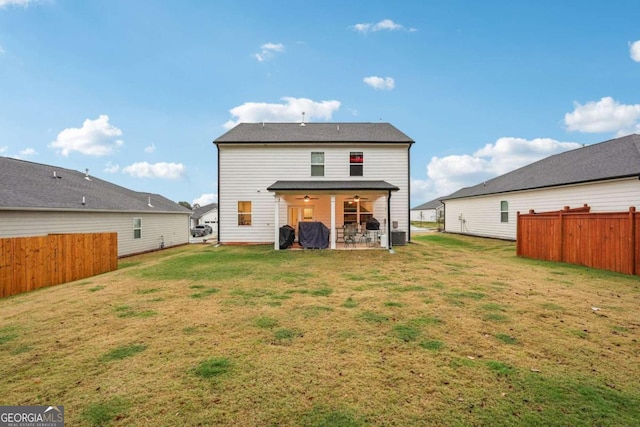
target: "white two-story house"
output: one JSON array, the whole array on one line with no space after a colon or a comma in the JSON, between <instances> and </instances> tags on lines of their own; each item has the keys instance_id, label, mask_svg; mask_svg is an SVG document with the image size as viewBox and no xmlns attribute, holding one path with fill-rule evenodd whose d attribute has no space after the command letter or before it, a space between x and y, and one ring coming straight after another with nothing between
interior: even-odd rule
<instances>
[{"instance_id":1,"label":"white two-story house","mask_svg":"<svg viewBox=\"0 0 640 427\"><path fill-rule=\"evenodd\" d=\"M410 149L414 141L389 123L241 123L215 140L218 152L218 241L223 244L254 243L273 243L275 249L279 249L278 239L280 226L288 225L297 230L299 222L312 221L321 222L330 230L329 247L334 250L344 224L355 224L360 227L373 216L380 224L381 242L383 247L389 247L393 241L389 237L394 230L405 230L409 239Z\"/></svg>"}]
</instances>

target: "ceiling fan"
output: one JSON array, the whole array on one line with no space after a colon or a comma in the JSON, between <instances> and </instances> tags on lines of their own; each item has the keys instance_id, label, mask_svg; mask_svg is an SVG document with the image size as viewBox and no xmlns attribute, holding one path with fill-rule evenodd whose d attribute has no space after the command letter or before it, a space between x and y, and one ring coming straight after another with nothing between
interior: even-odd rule
<instances>
[{"instance_id":1,"label":"ceiling fan","mask_svg":"<svg viewBox=\"0 0 640 427\"><path fill-rule=\"evenodd\" d=\"M362 197L356 194L356 195L353 196L353 201L357 202L361 200L368 200L368 198L366 197Z\"/></svg>"},{"instance_id":2,"label":"ceiling fan","mask_svg":"<svg viewBox=\"0 0 640 427\"><path fill-rule=\"evenodd\" d=\"M311 200L318 200L318 198L316 197L311 197L308 195L303 196L305 197L299 197L295 199L300 200L304 200L304 202L307 202Z\"/></svg>"}]
</instances>

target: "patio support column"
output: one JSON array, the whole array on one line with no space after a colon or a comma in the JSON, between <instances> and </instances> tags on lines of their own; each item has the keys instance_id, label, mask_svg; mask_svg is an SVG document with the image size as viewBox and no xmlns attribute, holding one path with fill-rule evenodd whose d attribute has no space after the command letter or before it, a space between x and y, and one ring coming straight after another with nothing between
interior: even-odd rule
<instances>
[{"instance_id":1,"label":"patio support column","mask_svg":"<svg viewBox=\"0 0 640 427\"><path fill-rule=\"evenodd\" d=\"M336 242L337 238L336 229L336 210L335 212L336 206L336 198L334 194L331 194L331 217L330 222L331 220L330 227L331 238L330 247L332 249L336 249Z\"/></svg>"},{"instance_id":2,"label":"patio support column","mask_svg":"<svg viewBox=\"0 0 640 427\"><path fill-rule=\"evenodd\" d=\"M274 248L275 250L279 250L279 207L280 198L281 197L276 194L274 196Z\"/></svg>"},{"instance_id":3,"label":"patio support column","mask_svg":"<svg viewBox=\"0 0 640 427\"><path fill-rule=\"evenodd\" d=\"M386 248L390 250L392 246L391 233L391 217L390 213L391 207L390 201L391 195L391 191L388 191L388 194L386 198L387 206L387 215L386 228L385 232L387 235L387 244Z\"/></svg>"}]
</instances>

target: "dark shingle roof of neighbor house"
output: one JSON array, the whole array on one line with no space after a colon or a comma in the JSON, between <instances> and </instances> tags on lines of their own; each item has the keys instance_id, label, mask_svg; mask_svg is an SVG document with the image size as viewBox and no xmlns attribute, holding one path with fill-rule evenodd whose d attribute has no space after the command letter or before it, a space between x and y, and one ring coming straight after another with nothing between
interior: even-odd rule
<instances>
[{"instance_id":1,"label":"dark shingle roof of neighbor house","mask_svg":"<svg viewBox=\"0 0 640 427\"><path fill-rule=\"evenodd\" d=\"M209 212L213 210L218 208L218 204L216 203L211 203L206 205L200 206L194 209L192 214L192 218L197 219L201 218L203 216Z\"/></svg>"},{"instance_id":2,"label":"dark shingle roof of neighbor house","mask_svg":"<svg viewBox=\"0 0 640 427\"><path fill-rule=\"evenodd\" d=\"M436 209L444 204L440 201L440 198L438 198L422 204L411 209L412 210L419 210Z\"/></svg>"},{"instance_id":3,"label":"dark shingle roof of neighbor house","mask_svg":"<svg viewBox=\"0 0 640 427\"><path fill-rule=\"evenodd\" d=\"M279 143L338 143L342 142L349 143L359 142L368 143L415 143L412 139L389 123L304 123L269 123L241 123L213 141L216 145L222 143L262 143L266 142Z\"/></svg>"},{"instance_id":4,"label":"dark shingle roof of neighbor house","mask_svg":"<svg viewBox=\"0 0 640 427\"><path fill-rule=\"evenodd\" d=\"M277 181L266 189L270 191L330 191L334 190L375 191L398 191L400 188L385 181L368 181L362 180L348 181L327 181L310 180L306 181Z\"/></svg>"},{"instance_id":5,"label":"dark shingle roof of neighbor house","mask_svg":"<svg viewBox=\"0 0 640 427\"><path fill-rule=\"evenodd\" d=\"M474 186L463 188L439 200L445 200L517 191L543 188L636 176L640 176L640 135L633 134L626 136L583 147L551 156Z\"/></svg>"},{"instance_id":6,"label":"dark shingle roof of neighbor house","mask_svg":"<svg viewBox=\"0 0 640 427\"><path fill-rule=\"evenodd\" d=\"M117 211L159 213L191 213L188 209L158 194L133 191L89 175L84 173L63 168L4 157L0 157L0 210L56 210L79 211Z\"/></svg>"}]
</instances>

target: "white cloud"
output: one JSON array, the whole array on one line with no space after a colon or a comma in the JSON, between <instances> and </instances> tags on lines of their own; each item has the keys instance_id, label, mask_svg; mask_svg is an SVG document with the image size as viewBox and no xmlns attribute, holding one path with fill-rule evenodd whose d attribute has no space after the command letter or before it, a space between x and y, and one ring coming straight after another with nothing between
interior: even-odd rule
<instances>
[{"instance_id":1,"label":"white cloud","mask_svg":"<svg viewBox=\"0 0 640 427\"><path fill-rule=\"evenodd\" d=\"M8 146L0 146L0 154L1 154L7 151L8 150Z\"/></svg>"},{"instance_id":2,"label":"white cloud","mask_svg":"<svg viewBox=\"0 0 640 427\"><path fill-rule=\"evenodd\" d=\"M391 90L395 87L395 82L393 78L389 77L384 77L386 78L375 76L371 76L369 77L365 77L363 80L366 84L378 90Z\"/></svg>"},{"instance_id":3,"label":"white cloud","mask_svg":"<svg viewBox=\"0 0 640 427\"><path fill-rule=\"evenodd\" d=\"M203 206L207 205L211 203L217 203L218 199L218 195L213 193L206 193L204 194L203 194L199 197L193 200L192 205L192 206L197 204L198 205Z\"/></svg>"},{"instance_id":4,"label":"white cloud","mask_svg":"<svg viewBox=\"0 0 640 427\"><path fill-rule=\"evenodd\" d=\"M229 129L241 122L248 122L255 123L264 121L271 122L298 122L302 120L302 112L305 112L305 121L312 121L313 119L330 120L333 113L340 108L341 102L334 100L317 102L310 99L303 98L283 97L284 104L274 104L266 103L248 102L233 108L229 111L236 120L229 120L223 127Z\"/></svg>"},{"instance_id":5,"label":"white cloud","mask_svg":"<svg viewBox=\"0 0 640 427\"><path fill-rule=\"evenodd\" d=\"M9 6L18 6L27 7L30 3L36 3L32 0L0 0L0 8L3 8Z\"/></svg>"},{"instance_id":6,"label":"white cloud","mask_svg":"<svg viewBox=\"0 0 640 427\"><path fill-rule=\"evenodd\" d=\"M497 176L526 165L545 157L565 151L575 149L581 147L581 144L572 142L561 142L548 138L538 138L531 140L527 140L522 138L504 137L499 139L493 144L488 144L473 154L474 157L485 158L490 159L491 171Z\"/></svg>"},{"instance_id":7,"label":"white cloud","mask_svg":"<svg viewBox=\"0 0 640 427\"><path fill-rule=\"evenodd\" d=\"M277 43L279 44L273 43L266 43L261 46L261 52L254 54L255 58L260 62L266 61L267 60L272 59L276 52L277 53L284 52L285 48L283 44Z\"/></svg>"},{"instance_id":8,"label":"white cloud","mask_svg":"<svg viewBox=\"0 0 640 427\"><path fill-rule=\"evenodd\" d=\"M149 154L154 152L156 148L155 144L152 143L152 144L144 148L144 152Z\"/></svg>"},{"instance_id":9,"label":"white cloud","mask_svg":"<svg viewBox=\"0 0 640 427\"><path fill-rule=\"evenodd\" d=\"M464 187L472 186L554 154L581 147L580 143L562 142L547 138L539 138L528 140L522 138L504 137L498 139L495 143L487 144L472 154L452 155L441 158L433 157L427 166L427 180L412 179L412 200L422 203L436 198L450 194Z\"/></svg>"},{"instance_id":10,"label":"white cloud","mask_svg":"<svg viewBox=\"0 0 640 427\"><path fill-rule=\"evenodd\" d=\"M115 173L119 172L120 168L121 167L117 164L115 164L115 165L110 162L107 162L105 166L104 172L109 173Z\"/></svg>"},{"instance_id":11,"label":"white cloud","mask_svg":"<svg viewBox=\"0 0 640 427\"><path fill-rule=\"evenodd\" d=\"M146 162L138 162L122 168L122 172L130 175L134 177L145 178L179 179L185 175L186 169L184 165L179 163L171 163L161 162L153 164Z\"/></svg>"},{"instance_id":12,"label":"white cloud","mask_svg":"<svg viewBox=\"0 0 640 427\"><path fill-rule=\"evenodd\" d=\"M566 126L569 131L577 131L589 133L608 132L616 132L617 137L640 131L640 104L628 105L620 104L611 97L604 97L596 102L592 101L582 105L576 102L574 104L574 111L570 113L566 113L564 119Z\"/></svg>"},{"instance_id":13,"label":"white cloud","mask_svg":"<svg viewBox=\"0 0 640 427\"><path fill-rule=\"evenodd\" d=\"M33 156L37 154L38 154L36 150L32 148L27 148L20 151L19 151L18 155L15 156L15 158L20 159L24 159L22 158Z\"/></svg>"},{"instance_id":14,"label":"white cloud","mask_svg":"<svg viewBox=\"0 0 640 427\"><path fill-rule=\"evenodd\" d=\"M640 40L630 43L630 58L636 62L640 62Z\"/></svg>"},{"instance_id":15,"label":"white cloud","mask_svg":"<svg viewBox=\"0 0 640 427\"><path fill-rule=\"evenodd\" d=\"M48 146L55 149L66 158L71 152L76 151L86 155L97 156L102 156L109 155L123 145L123 141L117 137L122 136L122 131L109 123L109 117L106 115L101 115L95 120L86 119L81 128L67 128L59 133L56 140Z\"/></svg>"},{"instance_id":16,"label":"white cloud","mask_svg":"<svg viewBox=\"0 0 640 427\"><path fill-rule=\"evenodd\" d=\"M371 23L365 23L355 24L352 28L356 31L365 34L370 32L385 31L392 31L405 30L411 32L418 31L414 28L406 29L403 25L396 23L392 20L388 19L385 19L375 24Z\"/></svg>"}]
</instances>

